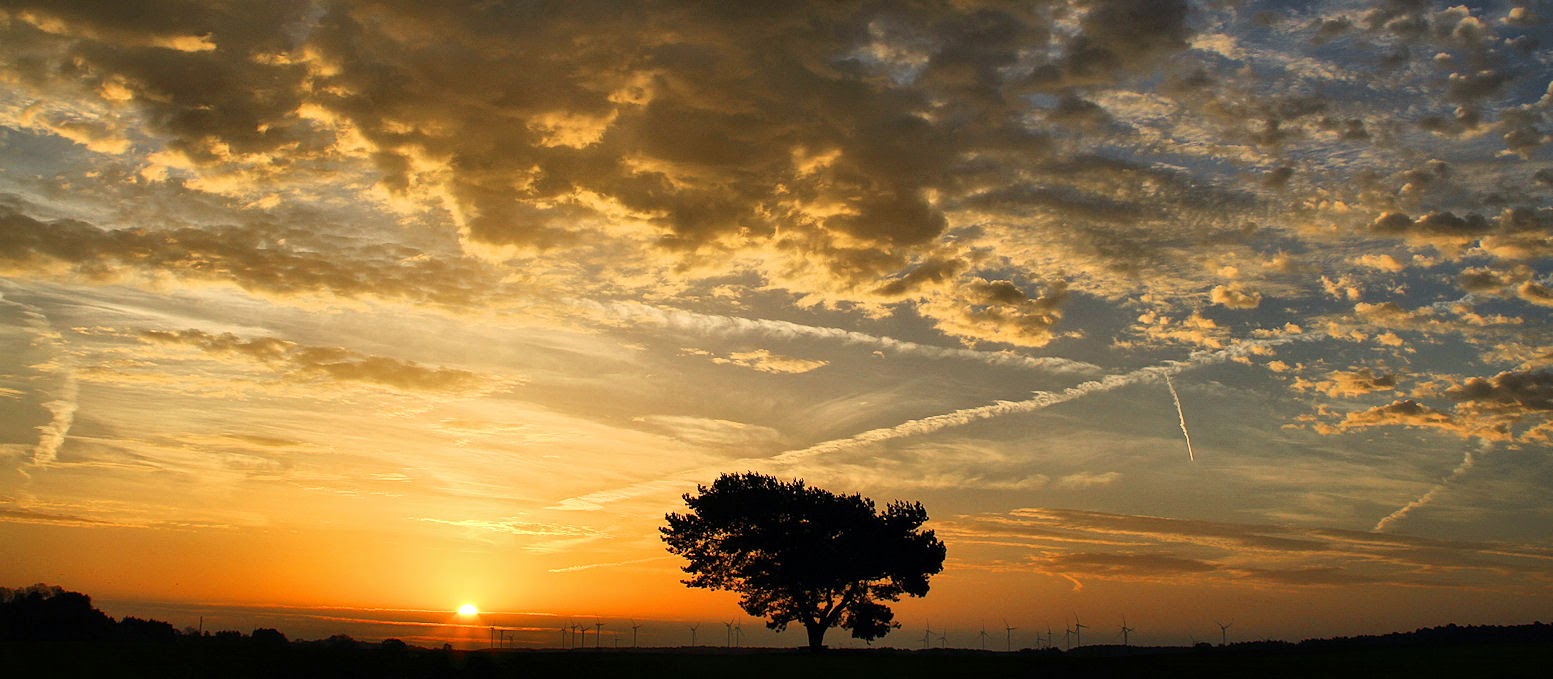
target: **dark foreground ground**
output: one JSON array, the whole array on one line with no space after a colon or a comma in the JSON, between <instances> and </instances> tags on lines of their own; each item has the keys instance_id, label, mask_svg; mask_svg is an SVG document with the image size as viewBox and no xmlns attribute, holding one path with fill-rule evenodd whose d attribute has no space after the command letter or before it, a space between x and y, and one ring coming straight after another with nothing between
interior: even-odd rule
<instances>
[{"instance_id":1,"label":"dark foreground ground","mask_svg":"<svg viewBox=\"0 0 1553 679\"><path fill-rule=\"evenodd\" d=\"M717 677L805 679L876 677L1193 677L1548 677L1553 670L1553 643L1545 640L1495 641L1319 646L1279 644L1243 644L1220 649L1087 647L1073 652L1041 651L998 653L967 651L835 651L818 654L782 649L660 649L636 651L449 651L376 644L304 642L263 647L252 644L92 642L0 642L0 677L489 677L574 678L613 677L674 678Z\"/></svg>"}]
</instances>

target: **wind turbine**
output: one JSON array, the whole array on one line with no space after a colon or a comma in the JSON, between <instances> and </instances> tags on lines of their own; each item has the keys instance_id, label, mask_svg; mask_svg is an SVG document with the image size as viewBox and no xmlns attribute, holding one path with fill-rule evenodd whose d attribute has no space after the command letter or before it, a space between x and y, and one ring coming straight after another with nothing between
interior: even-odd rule
<instances>
[{"instance_id":1,"label":"wind turbine","mask_svg":"<svg viewBox=\"0 0 1553 679\"><path fill-rule=\"evenodd\" d=\"M1065 624L1065 635L1064 650L1071 649L1072 629Z\"/></svg>"},{"instance_id":2,"label":"wind turbine","mask_svg":"<svg viewBox=\"0 0 1553 679\"><path fill-rule=\"evenodd\" d=\"M558 627L561 634L561 647L566 649L567 643L567 627L563 625L564 626Z\"/></svg>"},{"instance_id":3,"label":"wind turbine","mask_svg":"<svg viewBox=\"0 0 1553 679\"><path fill-rule=\"evenodd\" d=\"M924 649L930 648L932 636L931 631L930 623L925 626L925 630L923 639Z\"/></svg>"},{"instance_id":4,"label":"wind turbine","mask_svg":"<svg viewBox=\"0 0 1553 679\"><path fill-rule=\"evenodd\" d=\"M986 630L984 625L983 625L978 636L980 640L981 644L981 649L985 651L986 649L987 640L989 636Z\"/></svg>"},{"instance_id":5,"label":"wind turbine","mask_svg":"<svg viewBox=\"0 0 1553 679\"><path fill-rule=\"evenodd\" d=\"M631 628L633 632L633 640L632 647L635 648L637 647L637 634L639 629L641 625L637 623L633 618L631 623Z\"/></svg>"},{"instance_id":6,"label":"wind turbine","mask_svg":"<svg viewBox=\"0 0 1553 679\"><path fill-rule=\"evenodd\" d=\"M742 623L735 622L733 627L734 641L735 647L742 647Z\"/></svg>"},{"instance_id":7,"label":"wind turbine","mask_svg":"<svg viewBox=\"0 0 1553 679\"><path fill-rule=\"evenodd\" d=\"M595 622L596 633L595 646L596 649L600 648L601 636L601 630L604 625L602 622Z\"/></svg>"},{"instance_id":8,"label":"wind turbine","mask_svg":"<svg viewBox=\"0 0 1553 679\"><path fill-rule=\"evenodd\" d=\"M574 626L580 635L578 647L585 648L586 644L586 626L578 624Z\"/></svg>"},{"instance_id":9,"label":"wind turbine","mask_svg":"<svg viewBox=\"0 0 1553 679\"><path fill-rule=\"evenodd\" d=\"M1120 630L1121 629L1123 636L1123 645L1125 646L1129 645L1129 633L1134 630L1134 628L1128 627L1125 616L1124 616Z\"/></svg>"},{"instance_id":10,"label":"wind turbine","mask_svg":"<svg viewBox=\"0 0 1553 679\"><path fill-rule=\"evenodd\" d=\"M1233 625L1233 621L1229 624L1216 622L1214 623L1221 628L1221 646L1227 645L1227 629Z\"/></svg>"},{"instance_id":11,"label":"wind turbine","mask_svg":"<svg viewBox=\"0 0 1553 679\"><path fill-rule=\"evenodd\" d=\"M696 644L696 637L697 631L699 627L699 623L689 626L689 628L691 639L691 645L693 648Z\"/></svg>"},{"instance_id":12,"label":"wind turbine","mask_svg":"<svg viewBox=\"0 0 1553 679\"><path fill-rule=\"evenodd\" d=\"M1081 630L1088 626L1082 625L1077 614L1075 612L1074 634L1075 632L1075 646L1082 646L1081 635Z\"/></svg>"},{"instance_id":13,"label":"wind turbine","mask_svg":"<svg viewBox=\"0 0 1553 679\"><path fill-rule=\"evenodd\" d=\"M733 623L731 620L725 624L725 647L731 647L733 635L732 634Z\"/></svg>"},{"instance_id":14,"label":"wind turbine","mask_svg":"<svg viewBox=\"0 0 1553 679\"><path fill-rule=\"evenodd\" d=\"M1003 621L1005 626L1006 640L1006 651L1011 653L1011 632L1015 630L1016 628L1008 624L1008 622L1005 618Z\"/></svg>"},{"instance_id":15,"label":"wind turbine","mask_svg":"<svg viewBox=\"0 0 1553 679\"><path fill-rule=\"evenodd\" d=\"M947 628L940 635L939 640L942 648L947 649L948 647Z\"/></svg>"},{"instance_id":16,"label":"wind turbine","mask_svg":"<svg viewBox=\"0 0 1553 679\"><path fill-rule=\"evenodd\" d=\"M1047 640L1047 646L1051 647L1055 645L1054 630L1048 625Z\"/></svg>"}]
</instances>

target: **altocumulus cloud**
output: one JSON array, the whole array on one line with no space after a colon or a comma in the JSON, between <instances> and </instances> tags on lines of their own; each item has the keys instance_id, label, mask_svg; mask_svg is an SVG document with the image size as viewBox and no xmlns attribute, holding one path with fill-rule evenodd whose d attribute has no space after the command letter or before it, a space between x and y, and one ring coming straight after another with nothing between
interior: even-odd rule
<instances>
[{"instance_id":1,"label":"altocumulus cloud","mask_svg":"<svg viewBox=\"0 0 1553 679\"><path fill-rule=\"evenodd\" d=\"M730 9L694 3L631 7L585 2L546 6L451 2L425 6L344 0L207 6L176 3L177 12L134 12L88 3L14 3L6 14L4 55L20 106L6 114L8 125L69 140L116 159L136 182L241 198L261 210L300 197L328 203L360 199L407 217L448 224L465 252L510 267L523 287L620 295L663 294L745 273L801 304L856 308L870 314L917 313L959 340L1038 348L1063 339L1072 304L1125 299L1176 328L1142 322L1127 331L1131 342L1216 341L1182 300L1252 312L1277 295L1310 294L1300 268L1322 262L1309 244L1370 248L1389 240L1455 260L1486 254L1497 265L1548 256L1547 211L1533 193L1487 188L1500 180L1468 171L1473 162L1522 163L1542 149L1553 97L1522 57L1546 27L1541 18L1507 5L1478 11L1419 3L1359 3L1314 9L1312 16L1154 0L903 5L803 4ZM71 224L32 217L9 225L23 252L94 274L134 265L231 280L261 293L313 287L352 294L385 291L419 301L470 305L488 299L491 282L424 291L413 283L479 275L476 264L398 257L427 271L379 268L377 279L330 270L340 244L263 247L241 230L193 244L194 234L172 233L189 257L154 247L170 224ZM1545 298L1522 280L1520 298L1537 305ZM1360 67L1385 71L1388 78L1363 78Z\"/></svg>"}]
</instances>

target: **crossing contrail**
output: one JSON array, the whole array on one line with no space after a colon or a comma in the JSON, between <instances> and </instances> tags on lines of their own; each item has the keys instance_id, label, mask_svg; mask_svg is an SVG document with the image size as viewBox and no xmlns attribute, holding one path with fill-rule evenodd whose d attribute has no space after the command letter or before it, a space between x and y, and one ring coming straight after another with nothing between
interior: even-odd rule
<instances>
[{"instance_id":1,"label":"crossing contrail","mask_svg":"<svg viewBox=\"0 0 1553 679\"><path fill-rule=\"evenodd\" d=\"M1032 412L1097 393L1158 379L1190 369L1221 362L1246 355L1255 346L1271 346L1290 342L1295 338L1275 338L1242 342L1221 350L1196 354L1184 361L1171 361L1089 381L1055 392L1037 392L1029 399L1017 401L1000 401L990 404L907 421L893 426L874 429L851 436L827 441L764 458L745 458L722 463L720 469L698 468L612 490L601 491L565 499L550 508L568 510L599 510L605 503L683 488L688 484L728 467L789 466L811 458L907 437L923 435L996 417Z\"/></svg>"},{"instance_id":2,"label":"crossing contrail","mask_svg":"<svg viewBox=\"0 0 1553 679\"><path fill-rule=\"evenodd\" d=\"M1178 394L1175 389L1168 373L1164 375L1165 383L1172 397L1179 416L1180 424L1181 429L1185 438L1186 445L1189 455L1189 461L1195 461L1195 456L1184 416L1184 412Z\"/></svg>"}]
</instances>

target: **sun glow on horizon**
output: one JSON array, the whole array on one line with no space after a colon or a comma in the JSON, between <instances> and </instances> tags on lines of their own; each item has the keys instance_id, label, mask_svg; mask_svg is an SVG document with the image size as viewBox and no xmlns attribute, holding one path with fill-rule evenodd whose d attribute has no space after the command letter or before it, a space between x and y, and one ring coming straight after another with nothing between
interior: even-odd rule
<instances>
[{"instance_id":1,"label":"sun glow on horizon","mask_svg":"<svg viewBox=\"0 0 1553 679\"><path fill-rule=\"evenodd\" d=\"M342 633L433 645L547 647L807 643L751 623L731 637L741 593L684 586L686 561L660 539L666 518L721 473L756 472L842 494L921 504L950 555L927 597L892 603L890 644L923 645L924 630L1003 651L1083 615L1085 642L1170 643L1235 640L1371 635L1438 625L1544 621L1553 605L1548 504L1553 475L1553 93L1549 89L1553 2L1518 0L1193 0L977 3L765 3L748 13L680 0L620 14L566 2L493 13L468 0L358 10L351 0L283 3L146 3L129 23L107 2L0 4L0 544L0 587L51 583L195 630L277 628L293 639Z\"/></svg>"}]
</instances>

